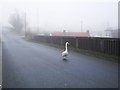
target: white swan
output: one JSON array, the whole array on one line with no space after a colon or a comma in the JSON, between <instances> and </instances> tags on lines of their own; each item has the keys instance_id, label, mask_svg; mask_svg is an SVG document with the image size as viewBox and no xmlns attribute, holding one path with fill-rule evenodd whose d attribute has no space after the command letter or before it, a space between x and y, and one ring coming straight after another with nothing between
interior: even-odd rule
<instances>
[{"instance_id":1,"label":"white swan","mask_svg":"<svg viewBox=\"0 0 120 90\"><path fill-rule=\"evenodd\" d=\"M67 45L69 45L68 41L67 43L66 41L65 47L65 51L62 52L62 55L63 59L67 59L65 58L68 54L68 50Z\"/></svg>"}]
</instances>

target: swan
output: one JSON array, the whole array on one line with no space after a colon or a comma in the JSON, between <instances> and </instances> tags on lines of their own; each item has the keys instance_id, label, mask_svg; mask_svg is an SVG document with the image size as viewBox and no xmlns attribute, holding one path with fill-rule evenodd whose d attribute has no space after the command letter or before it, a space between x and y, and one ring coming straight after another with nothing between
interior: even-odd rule
<instances>
[{"instance_id":1,"label":"swan","mask_svg":"<svg viewBox=\"0 0 120 90\"><path fill-rule=\"evenodd\" d=\"M62 56L64 60L65 58L66 56L67 58L68 52L68 48L66 47L70 44L67 42L66 41L65 47L65 51L62 52Z\"/></svg>"}]
</instances>

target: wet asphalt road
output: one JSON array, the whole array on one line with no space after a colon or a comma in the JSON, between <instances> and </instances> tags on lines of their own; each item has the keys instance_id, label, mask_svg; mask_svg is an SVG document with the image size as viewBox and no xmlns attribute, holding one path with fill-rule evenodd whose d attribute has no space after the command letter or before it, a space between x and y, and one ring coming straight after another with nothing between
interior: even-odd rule
<instances>
[{"instance_id":1,"label":"wet asphalt road","mask_svg":"<svg viewBox=\"0 0 120 90\"><path fill-rule=\"evenodd\" d=\"M25 41L18 36L15 35L11 33L3 33L3 48L2 46L3 52L2 58L3 62L3 88L117 88L118 86L118 64L114 62L97 58L90 56L88 56L71 51L69 53L68 60L62 60L61 53L64 50L52 47Z\"/></svg>"},{"instance_id":2,"label":"wet asphalt road","mask_svg":"<svg viewBox=\"0 0 120 90\"><path fill-rule=\"evenodd\" d=\"M2 80L2 43L0 41L0 90L1 90Z\"/></svg>"}]
</instances>

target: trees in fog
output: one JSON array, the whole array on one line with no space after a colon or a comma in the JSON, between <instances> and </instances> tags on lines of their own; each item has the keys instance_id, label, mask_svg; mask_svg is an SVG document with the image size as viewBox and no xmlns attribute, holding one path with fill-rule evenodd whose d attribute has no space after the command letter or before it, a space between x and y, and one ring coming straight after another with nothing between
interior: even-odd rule
<instances>
[{"instance_id":1,"label":"trees in fog","mask_svg":"<svg viewBox=\"0 0 120 90\"><path fill-rule=\"evenodd\" d=\"M23 28L24 28L24 21L22 17L17 13L13 13L15 14L10 15L9 22L12 26L14 31L18 33L21 33Z\"/></svg>"}]
</instances>

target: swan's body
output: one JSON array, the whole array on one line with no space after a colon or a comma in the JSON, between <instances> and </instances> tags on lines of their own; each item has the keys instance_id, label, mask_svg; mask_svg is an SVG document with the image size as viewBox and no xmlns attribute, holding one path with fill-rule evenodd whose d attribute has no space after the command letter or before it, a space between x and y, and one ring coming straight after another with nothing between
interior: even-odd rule
<instances>
[{"instance_id":1,"label":"swan's body","mask_svg":"<svg viewBox=\"0 0 120 90\"><path fill-rule=\"evenodd\" d=\"M65 60L65 58L68 54L68 50L67 45L70 43L66 42L65 47L65 51L62 52L62 56Z\"/></svg>"}]
</instances>

